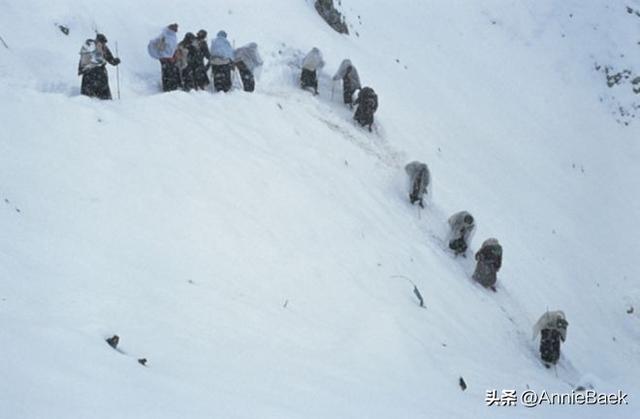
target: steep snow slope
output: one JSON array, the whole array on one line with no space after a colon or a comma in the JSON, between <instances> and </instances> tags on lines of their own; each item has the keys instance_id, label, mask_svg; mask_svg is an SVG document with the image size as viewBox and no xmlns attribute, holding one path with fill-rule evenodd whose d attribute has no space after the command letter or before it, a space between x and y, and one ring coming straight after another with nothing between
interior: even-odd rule
<instances>
[{"instance_id":1,"label":"steep snow slope","mask_svg":"<svg viewBox=\"0 0 640 419\"><path fill-rule=\"evenodd\" d=\"M30 0L24 2L0 1L0 34L10 48L0 47L0 229L0 308L2 417L231 417L381 417L636 417L640 345L640 286L636 264L639 209L637 124L622 127L599 99L610 93L593 63L606 61L639 69L631 54L639 37L625 8L616 2L399 2L343 0L343 9L354 35L342 37L326 26L308 2L274 1L266 8L253 1L203 1L146 3ZM211 35L224 27L237 45L258 41L265 61L255 94L158 93L159 66L146 55L146 44L164 24L179 21L182 34L205 27ZM499 237L506 251L497 294L486 292L468 279L474 267L471 260L454 260L443 249L448 214L468 208L479 220L473 250L487 237ZM107 34L112 48L119 44L122 100L105 103L78 96L77 51L95 27ZM577 383L591 382L599 391L623 390L632 395L628 406L508 408L485 407L485 391L492 389L570 391ZM338 85L332 100L329 77L346 56L354 60L364 81L379 93L378 132L371 135L354 126L340 102ZM564 309L571 324L558 371L541 368L530 327L546 309ZM404 163L416 159L428 162L434 177L432 201L422 214L407 204ZM323 50L327 63L318 98L296 89L296 60L313 45ZM409 277L425 295L427 310L417 308ZM103 340L117 332L125 355L110 349ZM63 35L53 23L69 25L70 36ZM464 393L457 386L462 375L469 387ZM149 358L148 369L135 363L139 357ZM115 69L110 67L111 85L115 93Z\"/></svg>"}]
</instances>

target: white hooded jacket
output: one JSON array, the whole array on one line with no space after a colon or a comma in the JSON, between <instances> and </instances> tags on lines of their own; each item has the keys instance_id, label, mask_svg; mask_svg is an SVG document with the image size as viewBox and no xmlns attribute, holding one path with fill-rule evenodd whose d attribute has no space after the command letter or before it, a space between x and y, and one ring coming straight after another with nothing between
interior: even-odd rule
<instances>
[{"instance_id":1,"label":"white hooded jacket","mask_svg":"<svg viewBox=\"0 0 640 419\"><path fill-rule=\"evenodd\" d=\"M227 34L223 31L219 31L215 39L212 40L210 49L211 57L211 62L216 65L222 65L231 63L234 57L234 51L231 45L227 39Z\"/></svg>"},{"instance_id":2,"label":"white hooded jacket","mask_svg":"<svg viewBox=\"0 0 640 419\"><path fill-rule=\"evenodd\" d=\"M305 57L303 61L302 68L311 71L315 71L320 68L324 67L324 63L322 55L318 48L314 47Z\"/></svg>"},{"instance_id":3,"label":"white hooded jacket","mask_svg":"<svg viewBox=\"0 0 640 419\"><path fill-rule=\"evenodd\" d=\"M344 78L347 73L347 71L351 66L351 70L348 75L349 80L353 89L356 90L362 88L359 76L357 70L353 65L349 59L344 59L341 64L335 75L333 76L332 80L338 80Z\"/></svg>"},{"instance_id":4,"label":"white hooded jacket","mask_svg":"<svg viewBox=\"0 0 640 419\"><path fill-rule=\"evenodd\" d=\"M545 312L540 318L533 328L533 335L532 339L535 339L540 332L545 329L555 330L559 332L561 336L561 340L564 342L566 340L568 321L567 323L566 318L564 312L560 310L556 310L558 311Z\"/></svg>"},{"instance_id":5,"label":"white hooded jacket","mask_svg":"<svg viewBox=\"0 0 640 419\"><path fill-rule=\"evenodd\" d=\"M263 62L259 54L257 48L258 48L257 43L253 42L238 48L234 52L234 62L243 62L250 71L252 72L258 67L263 64Z\"/></svg>"},{"instance_id":6,"label":"white hooded jacket","mask_svg":"<svg viewBox=\"0 0 640 419\"><path fill-rule=\"evenodd\" d=\"M462 238L465 243L469 244L471 240L473 233L475 229L475 223L473 218L469 212L465 211L461 211L454 214L448 219L448 223L451 229L449 240L454 240ZM469 223L465 220L469 220L472 222Z\"/></svg>"}]
</instances>

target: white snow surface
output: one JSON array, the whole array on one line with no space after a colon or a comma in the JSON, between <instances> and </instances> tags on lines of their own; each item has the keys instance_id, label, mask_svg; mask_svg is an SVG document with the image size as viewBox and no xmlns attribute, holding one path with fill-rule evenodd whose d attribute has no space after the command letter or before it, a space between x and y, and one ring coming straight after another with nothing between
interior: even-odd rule
<instances>
[{"instance_id":1,"label":"white snow surface","mask_svg":"<svg viewBox=\"0 0 640 419\"><path fill-rule=\"evenodd\" d=\"M617 124L603 98L613 93L593 64L608 63L640 72L640 17L626 11L627 6L640 10L640 0L409 1L341 0L352 35L337 35L315 12L312 1L202 0L180 1L0 0L0 71L0 418L638 418L640 386L640 227L640 124ZM179 36L205 28L210 37L223 28L236 46L256 41L265 62L254 93L159 92L159 65L146 54L146 43L172 21L180 24ZM446 250L447 216L462 209L470 211L478 222L472 252L488 237L498 237L505 251L496 294L472 283L473 258L455 259ZM101 101L79 96L78 50L95 29L107 34L112 51L118 42L121 100ZM628 406L486 407L487 389L569 393L579 384L594 386L598 392L628 392ZM350 58L381 101L372 135L354 124L338 83L332 97L330 77L344 58ZM543 368L530 328L545 310L563 309L570 324L557 370ZM410 206L404 163L414 160L426 161L434 178L426 211ZM299 58L315 45L321 49L327 64L320 74L319 98L297 88ZM118 333L123 354L108 347L104 338ZM409 278L425 297L426 310L418 307ZM116 68L108 66L112 92L116 95ZM458 385L459 376L469 385L465 392ZM68 25L67 37L54 24ZM135 361L147 357L147 368Z\"/></svg>"}]
</instances>

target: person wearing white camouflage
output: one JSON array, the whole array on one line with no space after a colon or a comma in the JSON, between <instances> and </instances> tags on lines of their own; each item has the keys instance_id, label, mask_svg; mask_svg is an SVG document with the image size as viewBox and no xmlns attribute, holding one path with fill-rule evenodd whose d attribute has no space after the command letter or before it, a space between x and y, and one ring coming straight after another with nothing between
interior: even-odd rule
<instances>
[{"instance_id":1,"label":"person wearing white camouflage","mask_svg":"<svg viewBox=\"0 0 640 419\"><path fill-rule=\"evenodd\" d=\"M342 78L343 84L343 102L350 107L353 107L353 95L357 89L361 89L360 79L356 68L349 59L344 59L332 80L336 81Z\"/></svg>"},{"instance_id":2,"label":"person wearing white camouflage","mask_svg":"<svg viewBox=\"0 0 640 419\"><path fill-rule=\"evenodd\" d=\"M120 59L113 56L107 45L107 39L105 35L98 33L95 39L87 39L81 49L78 70L78 74L82 76L81 89L81 94L91 97L108 100L112 99L106 66L107 63L116 66L120 64Z\"/></svg>"},{"instance_id":3,"label":"person wearing white camouflage","mask_svg":"<svg viewBox=\"0 0 640 419\"><path fill-rule=\"evenodd\" d=\"M159 60L161 67L162 90L166 92L176 90L182 86L180 70L177 65L177 59L176 54L178 47L178 42L177 37L178 27L178 23L173 23L164 28L161 34L157 37L149 42L148 47L148 53L153 58Z\"/></svg>"},{"instance_id":4,"label":"person wearing white camouflage","mask_svg":"<svg viewBox=\"0 0 640 419\"><path fill-rule=\"evenodd\" d=\"M449 238L449 248L454 251L455 255L465 255L468 246L475 228L474 218L468 211L461 211L454 214L449 218L448 223L451 230Z\"/></svg>"},{"instance_id":5,"label":"person wearing white camouflage","mask_svg":"<svg viewBox=\"0 0 640 419\"><path fill-rule=\"evenodd\" d=\"M421 208L424 208L424 204L423 199L425 194L427 194L428 187L430 183L430 173L427 165L418 161L414 161L405 165L405 170L410 179L410 190L409 197L412 205L417 202Z\"/></svg>"},{"instance_id":6,"label":"person wearing white camouflage","mask_svg":"<svg viewBox=\"0 0 640 419\"><path fill-rule=\"evenodd\" d=\"M304 89L313 89L314 94L318 95L318 84L317 71L324 66L324 62L322 54L318 48L314 47L305 57L302 64L302 70L300 80L300 86Z\"/></svg>"}]
</instances>

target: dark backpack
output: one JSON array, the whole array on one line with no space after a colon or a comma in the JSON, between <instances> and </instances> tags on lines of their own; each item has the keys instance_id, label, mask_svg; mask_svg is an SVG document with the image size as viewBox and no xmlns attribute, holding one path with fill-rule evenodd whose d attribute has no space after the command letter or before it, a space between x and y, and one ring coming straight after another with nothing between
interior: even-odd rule
<instances>
[{"instance_id":1,"label":"dark backpack","mask_svg":"<svg viewBox=\"0 0 640 419\"><path fill-rule=\"evenodd\" d=\"M355 103L359 105L354 115L354 119L362 126L368 126L370 132L372 131L373 115L377 109L378 105L377 96L373 90L368 87L363 87L360 91L357 99Z\"/></svg>"},{"instance_id":2,"label":"dark backpack","mask_svg":"<svg viewBox=\"0 0 640 419\"><path fill-rule=\"evenodd\" d=\"M363 107L364 112L369 115L373 115L377 109L378 105L378 101L377 96L375 92L372 88L368 87L364 87L359 94L358 99L359 104Z\"/></svg>"},{"instance_id":3,"label":"dark backpack","mask_svg":"<svg viewBox=\"0 0 640 419\"><path fill-rule=\"evenodd\" d=\"M502 247L499 245L492 245L483 247L482 252L484 256L484 260L492 264L497 269L501 268L502 256Z\"/></svg>"}]
</instances>

